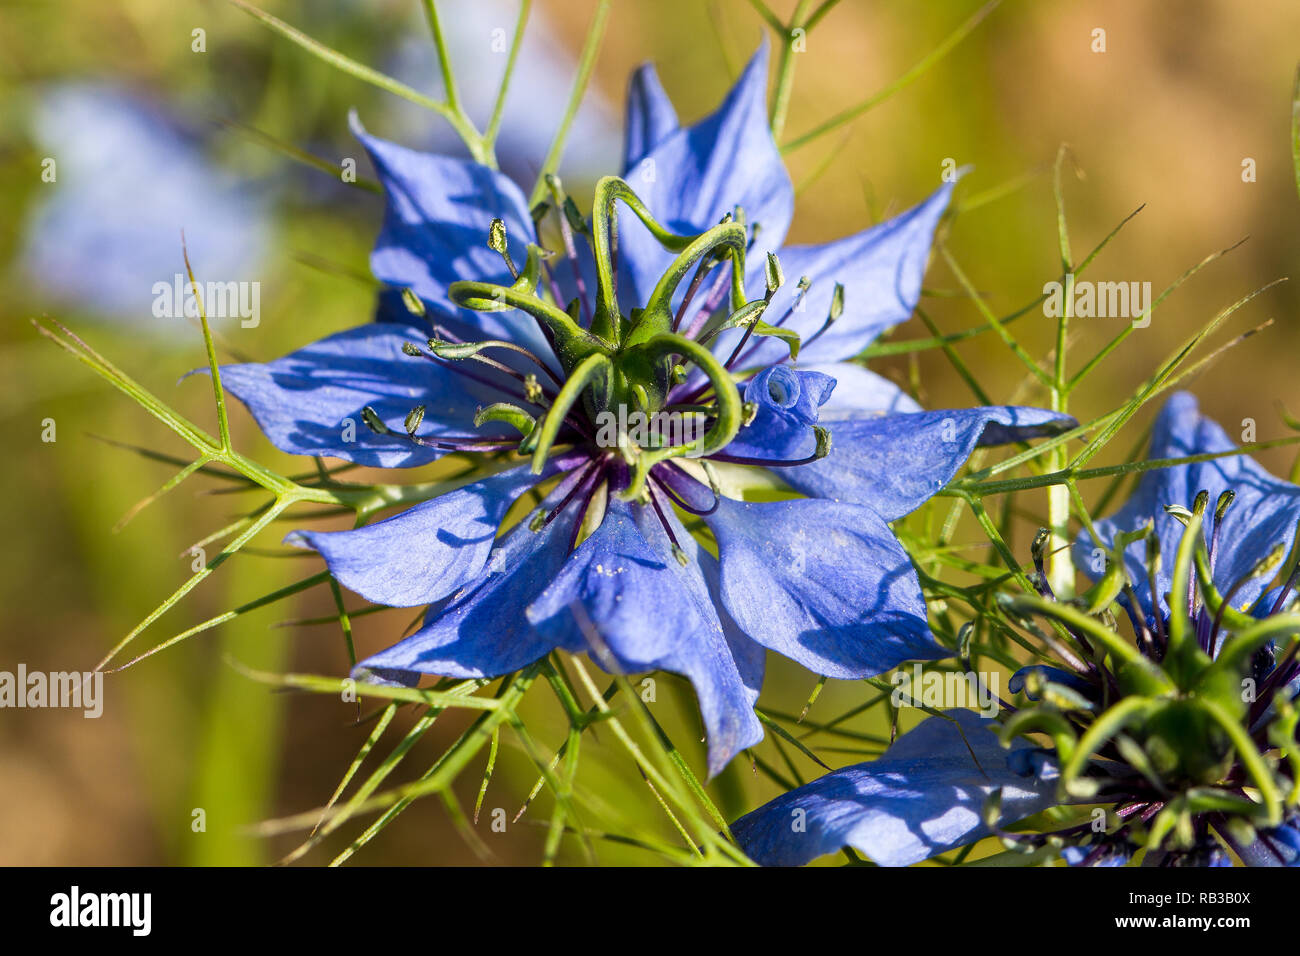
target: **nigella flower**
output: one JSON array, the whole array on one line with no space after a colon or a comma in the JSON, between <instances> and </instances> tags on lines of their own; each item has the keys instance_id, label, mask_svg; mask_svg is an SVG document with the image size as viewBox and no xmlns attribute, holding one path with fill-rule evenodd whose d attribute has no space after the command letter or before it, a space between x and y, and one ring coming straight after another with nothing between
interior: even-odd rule
<instances>
[{"instance_id":1,"label":"nigella flower","mask_svg":"<svg viewBox=\"0 0 1300 956\"><path fill-rule=\"evenodd\" d=\"M551 178L550 201L530 209L517 185L484 165L407 150L357 130L388 193L385 221L370 262L377 276L394 287L386 303L406 302L401 318L344 331L269 364L228 367L223 378L280 449L388 467L425 464L448 452L483 453L490 474L379 523L340 533L302 532L294 540L318 550L340 583L381 605L428 606L422 628L359 665L362 676L413 683L422 675L491 676L512 672L558 648L589 652L608 671L675 671L693 682L707 731L711 774L763 735L753 710L768 647L830 677L875 675L905 660L947 656L931 634L916 573L888 523L914 510L952 477L976 445L1038 435L1061 424L1053 412L1007 407L924 412L886 380L846 361L915 307L933 232L949 198L950 183L916 208L870 230L826 245L779 248L793 213L792 189L765 120L766 49L762 48L717 112L692 126L681 126L652 69L635 74L629 94L625 179L601 179L589 219ZM783 500L745 501L736 490L760 472L784 482ZM536 487L544 498L532 514L500 533L513 502Z\"/></svg>"},{"instance_id":2,"label":"nigella flower","mask_svg":"<svg viewBox=\"0 0 1300 956\"><path fill-rule=\"evenodd\" d=\"M1247 456L1235 455L1147 471L1123 509L1095 525L1100 543L1085 533L1075 547L1079 564L1097 579L1096 587L1072 606L1055 603L1039 567L1040 596L1011 603L1011 607L1057 619L1091 656L1072 656L1059 667L1035 664L1013 674L1008 688L1029 698L1028 707L1007 709L1000 725L966 711L926 720L873 762L838 770L743 817L732 828L743 848L760 863L799 864L848 845L884 864L908 864L995 834L1023 850L1054 846L1069 865L1124 866L1144 850L1143 866L1231 866L1230 850L1246 865L1299 865L1300 815L1296 811L1296 772L1299 615L1290 612L1299 573L1292 551L1300 515L1300 488L1274 477ZM1236 448L1218 425L1199 414L1194 397L1179 393L1166 404L1153 430L1152 461L1222 454ZM1008 835L1001 827L1066 802L1100 805L1106 811L1104 828L1092 821L1054 833ZM1134 640L1127 644L1092 615L1113 599L1127 612ZM1056 746L1035 748L1023 737L1045 733ZM1276 769L1263 755L1272 748L1284 758ZM1034 557L1041 564L1041 534Z\"/></svg>"},{"instance_id":3,"label":"nigella flower","mask_svg":"<svg viewBox=\"0 0 1300 956\"><path fill-rule=\"evenodd\" d=\"M253 191L204 156L203 143L168 110L128 90L101 83L61 83L44 88L34 100L33 137L54 165L44 170L55 178L44 186L49 198L35 206L26 227L22 256L24 273L42 286L47 295L104 316L149 315L155 295L151 290L156 281L170 286L180 263L181 231L188 221L187 243L195 262L202 262L208 277L224 280L253 276L268 244L270 225L265 190Z\"/></svg>"}]
</instances>

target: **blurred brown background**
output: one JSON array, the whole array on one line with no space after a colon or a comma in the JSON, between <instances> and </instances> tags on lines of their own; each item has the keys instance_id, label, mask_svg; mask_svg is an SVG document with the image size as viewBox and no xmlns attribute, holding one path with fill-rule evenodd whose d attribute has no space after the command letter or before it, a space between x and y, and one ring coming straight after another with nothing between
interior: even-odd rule
<instances>
[{"instance_id":1,"label":"blurred brown background","mask_svg":"<svg viewBox=\"0 0 1300 956\"><path fill-rule=\"evenodd\" d=\"M203 360L198 334L178 323L72 301L33 277L27 251L38 212L64 184L42 184L40 121L51 83L123 88L192 124L205 160L262 198L262 324L225 332L235 350L262 360L369 317L371 289L345 271L361 271L381 213L378 201L211 123L234 118L331 159L354 154L345 111L355 105L372 129L421 146L440 122L317 62L225 3L166 0L10 0L0 12L0 420L7 541L0 562L0 669L85 670L190 573L186 546L239 513L233 498L197 495L210 485L188 483L112 535L116 520L171 471L91 438L91 433L182 454L175 439L32 330L30 316L54 315L197 422L212 422L204 380L175 381ZM1075 397L1080 419L1114 408L1192 330L1243 294L1294 271L1300 251L1300 217L1289 142L1292 76L1300 59L1300 6L1290 0L1180 2L1008 0L925 77L838 131L787 155L799 196L792 239L817 242L860 229L917 201L936 186L944 159L975 166L958 195L966 199L1023 179L1022 186L957 218L949 242L956 258L1000 315L1031 302L1059 270L1050 171L1059 143L1071 144L1065 199L1077 259L1139 205L1146 206L1101 255L1090 278L1166 285L1205 256L1249 236L1248 242L1179 289ZM323 804L367 733L335 698L274 694L224 664L227 655L254 667L341 674L347 662L336 627L273 628L277 621L330 613L329 593L320 589L189 641L108 680L102 719L61 711L0 711L0 864L268 863L295 843L249 837L243 825ZM562 167L572 183L594 175L590 160L617 152L623 87L632 66L653 59L684 120L713 108L764 27L746 0L618 0L595 73L593 105ZM969 0L844 0L809 37L798 64L785 138L794 138L901 76L979 7ZM1251 302L1216 342L1272 318L1274 326L1227 354L1193 384L1205 409L1234 433L1253 417L1261 440L1287 435L1276 405L1300 414L1298 287L1291 281ZM365 63L430 65L422 89L438 89L416 0L347 4L265 1L268 10ZM243 555L230 562L140 639L140 648L317 569L314 559ZM364 864L474 862L439 805L417 804L358 858ZM595 5L585 0L538 0L534 27L547 30L551 74L519 87L517 96L564 85ZM442 2L462 82L483 67L492 29L513 30L515 3ZM593 797L635 817L647 799L609 742L583 751ZM875 366L903 381L918 375L924 402L939 407L973 401L939 351ZM1023 374L991 334L960 347L994 400L1010 399ZM981 322L941 263L929 273L927 309L946 332ZM507 748L486 806L514 809L533 778L523 757ZM768 704L797 712L814 681L793 666L770 662ZM526 824L487 839L499 862L534 862L542 837ZM718 783L724 807L738 813L772 790L735 766ZM359 620L358 652L379 648L408 622L404 611ZM271 451L241 410L233 413L239 447L290 473L303 466ZM1119 330L1115 319L1075 320L1074 367ZM1051 348L1055 322L1033 314L1014 327L1034 355ZM462 724L448 717L411 758L425 768ZM861 689L833 684L817 704L829 715L851 707ZM517 162L526 170L546 144L521 134ZM1139 438L1148 413L1109 450L1113 461ZM203 208L178 212L190 235L203 233ZM1282 449L1262 457L1283 474L1294 456ZM207 832L191 832L192 809L206 810ZM58 441L41 442L44 419L57 421ZM478 770L466 774L462 799L472 802ZM530 112L558 116L563 104L551 99ZM192 52L193 29L206 30L206 52ZM1254 159L1256 182L1242 182L1244 159ZM1105 53L1093 52L1094 29L1105 30ZM895 337L926 335L915 320ZM179 239L165 273L180 269ZM772 2L787 17L794 0Z\"/></svg>"}]
</instances>

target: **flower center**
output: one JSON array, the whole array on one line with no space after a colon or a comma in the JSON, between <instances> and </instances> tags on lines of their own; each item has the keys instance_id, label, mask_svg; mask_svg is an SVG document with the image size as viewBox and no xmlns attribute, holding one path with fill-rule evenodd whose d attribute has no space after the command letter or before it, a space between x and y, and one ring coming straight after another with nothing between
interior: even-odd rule
<instances>
[{"instance_id":1,"label":"flower center","mask_svg":"<svg viewBox=\"0 0 1300 956\"><path fill-rule=\"evenodd\" d=\"M556 177L547 179L552 199L533 210L534 233L521 268L510 254L505 224L498 218L489 225L487 245L502 257L513 281L508 285L477 281L453 282L448 292L456 304L479 312L510 312L535 322L554 353L553 358L504 340L462 341L435 327L435 336L423 345L408 343L403 349L408 356L434 361L500 391L502 399L479 408L474 424L504 423L520 433L516 440L471 437L427 439L418 436L424 408L414 408L406 423L406 437L413 442L462 451L487 452L513 448L529 456L538 475L557 448L589 447L593 461L620 460L627 478L616 490L626 500L642 498L651 473L672 475L679 487L664 490L690 502L698 489L681 487L690 473L664 465L682 458L705 458L720 453L755 415L755 406L742 400L735 379L744 379L763 339L776 336L797 357L800 336L782 327L808 290L808 280L800 280L796 301L774 325L762 320L783 279L776 255L767 254L765 295L749 302L744 296L745 258L759 226L747 230L743 210L736 208L714 227L696 235L678 235L659 225L625 181L610 176L597 183L591 223L584 220ZM618 296L618 204L629 208L674 259L642 306L622 312ZM542 226L553 212L563 253L558 254L541 246ZM596 287L588 292L579 239L595 266ZM737 340L725 361L714 354L715 340L727 335ZM562 307L561 280L566 259L574 296ZM790 401L791 390L779 381L771 385L773 401ZM409 309L424 317L424 305L409 290L403 295ZM824 330L842 311L843 293L839 288ZM829 448L819 432L818 455ZM366 423L383 428L372 413Z\"/></svg>"}]
</instances>

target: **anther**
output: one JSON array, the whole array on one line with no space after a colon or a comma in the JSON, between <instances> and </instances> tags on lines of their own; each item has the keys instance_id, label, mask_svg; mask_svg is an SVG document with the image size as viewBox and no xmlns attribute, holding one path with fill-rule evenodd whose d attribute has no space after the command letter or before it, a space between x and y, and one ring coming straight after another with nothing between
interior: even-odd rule
<instances>
[{"instance_id":1,"label":"anther","mask_svg":"<svg viewBox=\"0 0 1300 956\"><path fill-rule=\"evenodd\" d=\"M584 236L588 231L587 226L576 204L571 197L566 195L563 200L562 209L564 215L571 229L576 233Z\"/></svg>"},{"instance_id":2,"label":"anther","mask_svg":"<svg viewBox=\"0 0 1300 956\"><path fill-rule=\"evenodd\" d=\"M837 281L833 289L832 298L827 317L821 327L803 344L804 348L808 347L817 339L828 331L836 320L843 314L845 299L845 290L843 285Z\"/></svg>"},{"instance_id":3,"label":"anther","mask_svg":"<svg viewBox=\"0 0 1300 956\"><path fill-rule=\"evenodd\" d=\"M768 252L766 259L766 301L770 302L775 293L784 282L784 275L778 258L774 252Z\"/></svg>"},{"instance_id":4,"label":"anther","mask_svg":"<svg viewBox=\"0 0 1300 956\"><path fill-rule=\"evenodd\" d=\"M503 219L495 218L491 221L489 232L488 247L499 254L504 260L513 278L518 278L519 273L508 251L507 236L506 228Z\"/></svg>"},{"instance_id":5,"label":"anther","mask_svg":"<svg viewBox=\"0 0 1300 956\"><path fill-rule=\"evenodd\" d=\"M408 436L414 436L424 418L426 409L424 405L417 405L409 412L404 421L404 427Z\"/></svg>"},{"instance_id":6,"label":"anther","mask_svg":"<svg viewBox=\"0 0 1300 956\"><path fill-rule=\"evenodd\" d=\"M1207 508L1209 499L1209 494L1208 490L1202 490L1197 493L1194 501L1192 511L1193 515L1199 515L1203 516Z\"/></svg>"},{"instance_id":7,"label":"anther","mask_svg":"<svg viewBox=\"0 0 1300 956\"><path fill-rule=\"evenodd\" d=\"M369 406L364 406L361 413L364 424L374 433L384 435L389 435L393 434L392 430L382 421L375 410Z\"/></svg>"},{"instance_id":8,"label":"anther","mask_svg":"<svg viewBox=\"0 0 1300 956\"><path fill-rule=\"evenodd\" d=\"M407 287L402 290L401 295L404 305L409 312L417 316L422 317L426 316L426 309L424 303L415 293L411 288Z\"/></svg>"}]
</instances>

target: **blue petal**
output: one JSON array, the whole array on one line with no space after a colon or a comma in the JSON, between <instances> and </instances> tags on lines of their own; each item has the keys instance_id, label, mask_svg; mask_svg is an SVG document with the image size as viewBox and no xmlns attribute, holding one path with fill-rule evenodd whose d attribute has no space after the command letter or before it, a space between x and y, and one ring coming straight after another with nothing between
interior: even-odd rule
<instances>
[{"instance_id":1,"label":"blue petal","mask_svg":"<svg viewBox=\"0 0 1300 956\"><path fill-rule=\"evenodd\" d=\"M936 225L947 207L954 184L946 183L919 205L894 218L855 235L816 246L787 246L778 253L787 282L774 297L765 318L775 323L795 304L798 278L806 277L812 282L798 309L782 325L799 333L806 344L799 357L810 362L839 361L853 357L872 343L885 329L908 320L918 302ZM823 325L829 313L836 282L844 286L844 313L814 341L809 340ZM774 338L762 344L758 362L779 360L782 346Z\"/></svg>"},{"instance_id":2,"label":"blue petal","mask_svg":"<svg viewBox=\"0 0 1300 956\"><path fill-rule=\"evenodd\" d=\"M1008 681L1008 691L1013 694L1019 693L1025 689L1027 676L1032 673L1037 673L1045 680L1068 687L1088 696L1095 688L1078 674L1050 666L1042 665L1028 665L1017 670ZM1038 700L1026 691L1026 695L1032 700Z\"/></svg>"},{"instance_id":3,"label":"blue petal","mask_svg":"<svg viewBox=\"0 0 1300 956\"><path fill-rule=\"evenodd\" d=\"M795 460L809 456L815 451L817 442L813 428L818 422L820 407L827 401L836 385L836 380L821 372L797 371L785 365L774 365L758 373L745 387L744 400L755 404L757 408L753 421L742 429L725 450L726 455L781 460Z\"/></svg>"},{"instance_id":4,"label":"blue petal","mask_svg":"<svg viewBox=\"0 0 1300 956\"><path fill-rule=\"evenodd\" d=\"M674 107L664 91L653 64L644 64L633 73L629 83L627 98L627 111L624 142L624 174L629 171L670 134L680 127Z\"/></svg>"},{"instance_id":5,"label":"blue petal","mask_svg":"<svg viewBox=\"0 0 1300 956\"><path fill-rule=\"evenodd\" d=\"M524 610L546 587L564 565L578 511L571 506L541 531L532 531L526 518L497 542L488 555L485 571L477 583L462 588L445 601L428 609L421 629L395 645L362 661L353 671L359 677L377 676L380 680L414 684L422 673L466 678L499 676L534 662L555 648L556 643L528 624ZM578 472L563 479L541 504L547 510L559 502L586 473Z\"/></svg>"},{"instance_id":6,"label":"blue petal","mask_svg":"<svg viewBox=\"0 0 1300 956\"><path fill-rule=\"evenodd\" d=\"M486 246L491 219L503 219L513 261L523 264L527 242L535 235L525 196L509 178L476 162L411 150L367 134L354 114L350 118L353 131L366 148L387 196L384 221L369 263L376 277L397 287L410 288L441 316L461 319L487 337L502 338L539 350L547 347L533 320L522 312L477 313L454 306L446 291L457 280L485 281L508 285L513 281L502 257Z\"/></svg>"},{"instance_id":7,"label":"blue petal","mask_svg":"<svg viewBox=\"0 0 1300 956\"><path fill-rule=\"evenodd\" d=\"M294 531L285 541L321 552L333 576L344 586L373 602L396 607L414 607L439 601L472 580L483 570L495 541L497 529L510 507L522 493L549 477L560 467L577 464L573 459L555 463L541 475L534 475L528 465L513 468L430 499L390 518L352 530L333 532Z\"/></svg>"},{"instance_id":8,"label":"blue petal","mask_svg":"<svg viewBox=\"0 0 1300 956\"><path fill-rule=\"evenodd\" d=\"M1123 839L1108 842L1103 850L1095 856L1092 855L1098 850L1096 845L1064 847L1060 854L1070 867L1080 866L1087 860L1091 860L1087 866L1105 868L1126 866L1131 860L1134 852L1133 847Z\"/></svg>"},{"instance_id":9,"label":"blue petal","mask_svg":"<svg viewBox=\"0 0 1300 956\"><path fill-rule=\"evenodd\" d=\"M1109 544L1120 531L1132 530L1154 519L1164 559L1156 587L1162 596L1169 590L1174 555L1184 529L1181 523L1164 512L1164 505L1191 507L1199 490L1210 492L1209 508L1212 512L1221 492L1230 489L1237 493L1221 528L1213 578L1221 594L1243 577L1279 543L1291 548L1300 514L1300 488L1273 476L1248 456L1240 455L1149 471L1143 475L1131 497L1112 517L1095 523L1102 540ZM1233 450L1236 446L1220 426L1200 414L1194 395L1179 392L1166 403L1155 424L1148 458L1153 459L1174 458ZM1129 547L1124 557L1139 599L1148 614L1153 613L1145 563L1145 542L1139 542ZM1261 577L1245 583L1234 599L1235 606L1246 607L1262 594L1269 581ZM1081 567L1092 575L1094 541L1085 533L1076 541L1075 552Z\"/></svg>"},{"instance_id":10,"label":"blue petal","mask_svg":"<svg viewBox=\"0 0 1300 956\"><path fill-rule=\"evenodd\" d=\"M474 429L473 419L478 405L508 398L506 393L462 377L446 365L403 354L402 343L420 343L427 337L418 329L386 323L360 326L322 339L272 362L222 366L223 387L246 405L266 436L282 451L294 454L332 456L365 465L386 467L417 466L434 460L444 452L416 445L402 437L373 433L362 421L361 410L369 404L389 427L404 435L403 421L414 406L424 404L427 410L420 437L501 435L499 428Z\"/></svg>"},{"instance_id":11,"label":"blue petal","mask_svg":"<svg viewBox=\"0 0 1300 956\"><path fill-rule=\"evenodd\" d=\"M697 124L673 131L652 148L630 173L628 182L659 221L680 234L697 234L710 228L737 205L743 206L748 224L761 223L761 231L748 256L748 273L761 274L766 253L779 247L793 216L793 189L769 127L766 104L768 46L765 40L718 111ZM623 214L619 218L621 271L637 304L643 304L674 257L663 250L634 215Z\"/></svg>"},{"instance_id":12,"label":"blue petal","mask_svg":"<svg viewBox=\"0 0 1300 956\"><path fill-rule=\"evenodd\" d=\"M599 528L576 551L551 584L527 610L528 619L553 642L574 652L589 651L594 660L610 672L639 672L662 669L686 675L696 690L708 736L710 776L719 772L737 752L760 741L764 732L753 711L762 677L762 652L719 616L701 560L710 560L675 518L669 518L678 541L690 560L684 568L670 553L669 542L652 509L634 507L613 499Z\"/></svg>"},{"instance_id":13,"label":"blue petal","mask_svg":"<svg viewBox=\"0 0 1300 956\"><path fill-rule=\"evenodd\" d=\"M841 769L788 793L736 821L730 828L749 857L764 865L798 866L848 845L884 866L905 866L991 835L980 815L987 795L1002 788L1002 826L1056 805L1055 765L1046 764L1038 776L1023 776L1011 765L1014 755L1032 746L1019 739L1004 751L991 724L972 711L952 711L949 718L931 717L903 736L877 760Z\"/></svg>"},{"instance_id":14,"label":"blue petal","mask_svg":"<svg viewBox=\"0 0 1300 956\"><path fill-rule=\"evenodd\" d=\"M718 541L723 603L740 628L755 641L794 660L818 674L847 679L876 675L906 660L926 660L952 656L930 633L923 596L911 561L886 524L870 508L823 500L799 499L775 502L745 502L722 498L715 513L705 518Z\"/></svg>"},{"instance_id":15,"label":"blue petal","mask_svg":"<svg viewBox=\"0 0 1300 956\"><path fill-rule=\"evenodd\" d=\"M1244 863L1249 866L1268 867L1300 867L1300 815L1293 815L1290 819L1274 829L1259 831L1255 840L1251 844L1240 849L1240 855Z\"/></svg>"},{"instance_id":16,"label":"blue petal","mask_svg":"<svg viewBox=\"0 0 1300 956\"><path fill-rule=\"evenodd\" d=\"M834 390L821 409L820 418L828 422L850 418L859 418L872 414L919 412L923 410L920 405L898 386L886 378L854 362L800 364L803 371L819 371L834 378L836 382Z\"/></svg>"},{"instance_id":17,"label":"blue petal","mask_svg":"<svg viewBox=\"0 0 1300 956\"><path fill-rule=\"evenodd\" d=\"M780 477L793 488L807 495L869 505L890 522L911 512L950 481L976 447L1050 434L1074 423L1069 417L1042 409L1004 406L954 410L943 410L849 419L829 423L833 447L826 458L801 466L781 469Z\"/></svg>"}]
</instances>

